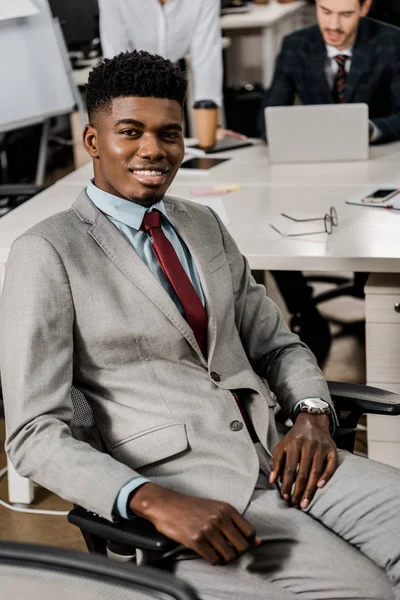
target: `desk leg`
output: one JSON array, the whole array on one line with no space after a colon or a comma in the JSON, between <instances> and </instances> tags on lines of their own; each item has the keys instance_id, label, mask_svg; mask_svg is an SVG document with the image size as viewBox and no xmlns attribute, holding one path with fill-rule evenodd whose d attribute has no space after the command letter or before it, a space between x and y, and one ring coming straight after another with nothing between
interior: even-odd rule
<instances>
[{"instance_id":1,"label":"desk leg","mask_svg":"<svg viewBox=\"0 0 400 600\"><path fill-rule=\"evenodd\" d=\"M262 31L262 63L263 81L264 87L268 88L271 84L274 72L276 58L280 50L283 37L299 28L299 22L301 22L301 16L299 12L278 22L275 26L268 28L264 28Z\"/></svg>"},{"instance_id":2,"label":"desk leg","mask_svg":"<svg viewBox=\"0 0 400 600\"><path fill-rule=\"evenodd\" d=\"M8 467L8 498L10 503L28 505L34 500L34 488L33 484L29 479L19 476L16 472L9 459L7 460Z\"/></svg>"},{"instance_id":3,"label":"desk leg","mask_svg":"<svg viewBox=\"0 0 400 600\"><path fill-rule=\"evenodd\" d=\"M26 504L30 504L33 500L34 495L33 488L33 484L29 479L19 476L8 459L7 458L8 470L8 498L11 503ZM5 270L5 265L0 263L0 293L4 282Z\"/></svg>"},{"instance_id":4,"label":"desk leg","mask_svg":"<svg viewBox=\"0 0 400 600\"><path fill-rule=\"evenodd\" d=\"M280 49L282 42L283 38L287 35L295 31L298 27L298 15L295 15L282 20L276 25L276 53L278 53Z\"/></svg>"},{"instance_id":5,"label":"desk leg","mask_svg":"<svg viewBox=\"0 0 400 600\"><path fill-rule=\"evenodd\" d=\"M262 40L262 76L264 88L268 88L272 81L274 71L276 54L277 49L276 44L276 30L273 26L272 28L264 28L262 31L261 42Z\"/></svg>"}]
</instances>

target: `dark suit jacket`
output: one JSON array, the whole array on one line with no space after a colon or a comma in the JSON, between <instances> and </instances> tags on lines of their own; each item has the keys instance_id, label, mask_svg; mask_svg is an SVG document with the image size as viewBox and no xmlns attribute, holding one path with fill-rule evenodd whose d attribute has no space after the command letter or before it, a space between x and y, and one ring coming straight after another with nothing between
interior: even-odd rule
<instances>
[{"instance_id":1,"label":"dark suit jacket","mask_svg":"<svg viewBox=\"0 0 400 600\"><path fill-rule=\"evenodd\" d=\"M378 127L382 135L379 139L380 144L400 139L400 29L367 18L361 20L352 58L351 68L346 81L344 96L346 103L368 103L370 120ZM270 88L265 94L263 106L283 106L293 104L296 94L305 105L334 103L334 99L326 78L325 69L327 53L324 41L318 26L313 26L293 33L285 37L280 54L277 60L273 81ZM265 136L265 123L262 117L263 128Z\"/></svg>"}]
</instances>

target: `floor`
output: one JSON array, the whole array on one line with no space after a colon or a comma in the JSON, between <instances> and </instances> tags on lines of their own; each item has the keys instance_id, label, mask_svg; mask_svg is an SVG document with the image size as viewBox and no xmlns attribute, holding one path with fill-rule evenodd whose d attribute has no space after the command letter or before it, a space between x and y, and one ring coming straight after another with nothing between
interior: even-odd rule
<instances>
[{"instance_id":1,"label":"floor","mask_svg":"<svg viewBox=\"0 0 400 600\"><path fill-rule=\"evenodd\" d=\"M56 516L29 514L12 511L0 505L0 541L10 541L25 542L64 547L77 550L85 550L86 546L77 527L69 524L65 516ZM46 510L69 511L72 505L42 488L38 487L35 494L35 501L29 508ZM4 467L6 463L4 451L4 422L3 419L0 423L0 469ZM7 476L0 480L0 498L7 501Z\"/></svg>"},{"instance_id":2,"label":"floor","mask_svg":"<svg viewBox=\"0 0 400 600\"><path fill-rule=\"evenodd\" d=\"M9 540L59 546L79 550L86 550L85 545L78 529L74 526L69 524L65 516L56 516L29 514L14 512L0 505L0 540ZM356 338L350 337L345 337L334 340L329 359L324 370L327 379L361 383L365 382L364 348ZM347 319L363 318L363 302L355 300L336 300L329 303L324 312L333 316L345 314ZM30 507L35 509L67 511L72 505L39 486L36 490L34 504ZM4 421L0 419L0 469L6 465L4 450ZM273 280L267 277L266 283L270 294L278 304L282 303L275 289ZM5 475L0 481L0 499L7 500L7 479ZM365 452L365 435L361 434L358 445L359 450Z\"/></svg>"}]
</instances>

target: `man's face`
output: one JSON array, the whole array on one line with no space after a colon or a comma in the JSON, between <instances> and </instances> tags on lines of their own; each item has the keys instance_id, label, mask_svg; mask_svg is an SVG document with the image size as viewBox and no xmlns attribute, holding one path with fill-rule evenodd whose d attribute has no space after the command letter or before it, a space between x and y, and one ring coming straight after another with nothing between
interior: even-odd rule
<instances>
[{"instance_id":1,"label":"man's face","mask_svg":"<svg viewBox=\"0 0 400 600\"><path fill-rule=\"evenodd\" d=\"M317 19L323 37L326 44L333 46L340 50L344 50L352 46L355 42L361 17L367 15L371 4L371 0L367 0L362 4L357 0L316 0Z\"/></svg>"},{"instance_id":2,"label":"man's face","mask_svg":"<svg viewBox=\"0 0 400 600\"><path fill-rule=\"evenodd\" d=\"M110 112L100 111L96 114L92 124L86 127L84 133L84 146L94 160L94 179L96 186L105 191L148 207L162 199L173 180L184 156L182 109L177 101L167 99L132 97L121 97L113 100Z\"/></svg>"}]
</instances>

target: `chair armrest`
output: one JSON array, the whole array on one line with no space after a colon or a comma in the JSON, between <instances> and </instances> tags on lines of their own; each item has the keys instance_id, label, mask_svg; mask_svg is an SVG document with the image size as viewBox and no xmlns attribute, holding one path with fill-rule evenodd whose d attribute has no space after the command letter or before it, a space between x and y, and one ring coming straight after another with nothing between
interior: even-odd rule
<instances>
[{"instance_id":1,"label":"chair armrest","mask_svg":"<svg viewBox=\"0 0 400 600\"><path fill-rule=\"evenodd\" d=\"M345 411L355 411L361 413L387 415L400 415L400 395L382 389L364 385L350 383L336 382L328 382L329 391L335 406L338 410Z\"/></svg>"},{"instance_id":2,"label":"chair armrest","mask_svg":"<svg viewBox=\"0 0 400 600\"><path fill-rule=\"evenodd\" d=\"M113 523L88 511L81 507L76 507L68 513L68 521L77 526L83 531L115 543L126 545L134 548L161 553L167 552L175 548L178 544L157 531L151 522L139 517L131 520L123 520Z\"/></svg>"}]
</instances>

